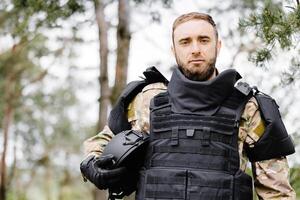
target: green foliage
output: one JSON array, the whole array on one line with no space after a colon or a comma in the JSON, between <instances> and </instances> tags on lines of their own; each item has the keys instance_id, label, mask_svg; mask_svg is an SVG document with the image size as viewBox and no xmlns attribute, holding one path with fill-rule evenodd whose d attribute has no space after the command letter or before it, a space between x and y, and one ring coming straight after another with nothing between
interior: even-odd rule
<instances>
[{"instance_id":1,"label":"green foliage","mask_svg":"<svg viewBox=\"0 0 300 200\"><path fill-rule=\"evenodd\" d=\"M42 1L44 0L12 0L11 2L7 2L6 6L2 10L0 7L0 35L10 34L14 38L18 38L27 37L31 35L35 35L42 28L58 26L60 21L67 19L75 13L84 11L83 0L69 0L62 5L62 1L50 0Z\"/></svg>"},{"instance_id":2,"label":"green foliage","mask_svg":"<svg viewBox=\"0 0 300 200\"><path fill-rule=\"evenodd\" d=\"M296 196L299 197L300 195L300 168L298 167L296 168L291 168L290 171L290 182L296 193Z\"/></svg>"},{"instance_id":3,"label":"green foliage","mask_svg":"<svg viewBox=\"0 0 300 200\"><path fill-rule=\"evenodd\" d=\"M255 54L250 56L250 60L256 64L256 66L265 67L265 61L267 61L271 59L272 57L271 50L266 48L262 48L262 49L257 50Z\"/></svg>"},{"instance_id":4,"label":"green foliage","mask_svg":"<svg viewBox=\"0 0 300 200\"><path fill-rule=\"evenodd\" d=\"M8 191L7 200L17 200L15 199L20 200L30 200L26 197L26 193L22 192L17 192L17 193L14 191Z\"/></svg>"},{"instance_id":5,"label":"green foliage","mask_svg":"<svg viewBox=\"0 0 300 200\"><path fill-rule=\"evenodd\" d=\"M62 85L56 85L53 90L47 89L50 82L50 88L56 80L48 74L47 66L42 66L41 58L52 55L58 60L66 47L65 43L61 44L61 48L54 50L50 50L47 44L48 40L45 33L52 27L61 28L64 20L68 20L75 14L83 11L83 1L79 0L58 1L50 0L43 1L39 0L5 0L0 6L0 40L4 40L9 41L6 46L2 45L0 49L0 91L2 95L0 97L0 120L4 119L3 111L8 106L13 109L14 117L11 124L14 128L9 134L9 144L18 143L18 149L24 153L22 157L22 162L14 168L6 170L9 171L21 172L23 168L30 171L23 174L10 173L16 177L8 177L9 182L13 184L8 186L8 199L29 199L28 192L21 187L24 182L23 176L30 176L32 171L39 169L46 172L48 167L53 165L56 171L59 168L54 164L60 160L67 156L65 155L79 154L83 134L78 134L82 128L78 122L78 118L72 119L70 112L74 114L79 115L74 106L77 102L77 98L75 94L73 86L75 87L73 77L69 77ZM44 179L46 177L45 173L41 173ZM69 165L62 167L68 169ZM16 183L18 188L13 188ZM6 156L12 158L11 154ZM1 122L0 131L2 132Z\"/></svg>"},{"instance_id":6,"label":"green foliage","mask_svg":"<svg viewBox=\"0 0 300 200\"><path fill-rule=\"evenodd\" d=\"M254 62L258 66L265 67L265 63L276 56L276 49L279 48L284 51L288 51L292 49L297 49L298 42L296 38L299 38L300 34L300 7L298 3L295 7L287 6L283 6L283 2L277 1L265 0L263 6L256 11L252 12L248 18L240 20L240 26L243 32L247 29L254 30L256 35L262 42L262 47L258 49L250 56L250 60ZM288 81L299 79L299 77L290 77ZM291 58L291 63L292 67L295 63ZM290 73L286 73L285 75L292 74L295 72L291 71ZM295 66L290 69L295 71ZM255 2L260 2L259 0Z\"/></svg>"}]
</instances>

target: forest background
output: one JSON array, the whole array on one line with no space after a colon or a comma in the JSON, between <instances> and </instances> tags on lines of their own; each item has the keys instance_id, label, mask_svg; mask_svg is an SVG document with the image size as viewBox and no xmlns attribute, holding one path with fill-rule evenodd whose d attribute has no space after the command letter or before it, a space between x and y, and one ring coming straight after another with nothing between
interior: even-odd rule
<instances>
[{"instance_id":1,"label":"forest background","mask_svg":"<svg viewBox=\"0 0 300 200\"><path fill-rule=\"evenodd\" d=\"M181 14L193 11L206 12L213 16L217 24L223 45L217 64L220 71L230 68L236 68L248 83L259 88L276 99L286 126L296 145L296 154L288 157L291 169L290 180L297 193L300 197L300 152L299 148L300 136L300 111L300 11L299 0L245 0L239 1L153 0L0 0L0 157L0 200L67 200L83 199L98 200L105 199L105 193L95 189L91 184L83 182L79 169L79 165L84 156L82 144L84 140L100 131L106 123L107 114L127 82L137 79L147 67L154 65L169 78L175 63L170 47L172 21Z\"/></svg>"}]
</instances>

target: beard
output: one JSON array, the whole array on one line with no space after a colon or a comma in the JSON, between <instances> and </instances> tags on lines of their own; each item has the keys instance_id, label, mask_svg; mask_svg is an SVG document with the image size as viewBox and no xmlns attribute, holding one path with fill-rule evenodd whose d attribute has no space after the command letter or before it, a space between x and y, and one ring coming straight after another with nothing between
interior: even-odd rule
<instances>
[{"instance_id":1,"label":"beard","mask_svg":"<svg viewBox=\"0 0 300 200\"><path fill-rule=\"evenodd\" d=\"M215 71L216 55L216 53L215 52L215 56L202 64L203 65L198 64L194 64L194 66L188 67L190 66L185 66L178 58L176 54L175 55L176 61L181 72L189 79L195 81L206 81L211 77L212 77Z\"/></svg>"}]
</instances>

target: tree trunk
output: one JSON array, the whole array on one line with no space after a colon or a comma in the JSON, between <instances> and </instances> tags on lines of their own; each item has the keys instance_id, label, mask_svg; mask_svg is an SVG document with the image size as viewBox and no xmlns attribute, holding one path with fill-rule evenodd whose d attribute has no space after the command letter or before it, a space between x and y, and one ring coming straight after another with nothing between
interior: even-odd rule
<instances>
[{"instance_id":1,"label":"tree trunk","mask_svg":"<svg viewBox=\"0 0 300 200\"><path fill-rule=\"evenodd\" d=\"M108 82L108 51L109 53L108 46L108 24L105 19L104 8L103 1L99 0L100 1L96 0L95 2L94 0L95 6L96 19L98 27L99 46L100 66L99 65L100 70L100 74L99 81L100 87L99 110L99 118L97 126L97 132L101 131L105 125L106 124L107 118L108 107L110 103L110 94ZM95 200L102 200L107 199L107 193L108 192L96 189L95 188L94 195Z\"/></svg>"},{"instance_id":2,"label":"tree trunk","mask_svg":"<svg viewBox=\"0 0 300 200\"><path fill-rule=\"evenodd\" d=\"M108 82L108 55L109 51L108 46L108 29L109 29L107 21L105 20L105 16L104 12L105 6L101 0L94 0L95 6L96 19L98 27L100 66L100 74L99 81L100 87L99 110L99 120L97 126L97 132L101 131L105 125L107 121L108 107L112 101L113 104L119 95L126 84L127 78L128 59L129 53L129 47L131 35L129 29L129 1L125 0L119 0L118 11L118 15L119 21L117 29L117 55L116 68L115 83L113 89L113 94L111 98L110 90ZM95 189L94 194L95 200L103 200L107 198L107 192L102 191Z\"/></svg>"},{"instance_id":3,"label":"tree trunk","mask_svg":"<svg viewBox=\"0 0 300 200\"><path fill-rule=\"evenodd\" d=\"M16 173L17 169L17 143L16 145L17 141L18 135L19 134L15 133L14 136L13 142L14 140L13 149L13 162L9 171L11 172L8 173L6 185L10 190L10 191L15 192L15 187L10 187L14 184L13 182L17 172Z\"/></svg>"},{"instance_id":4,"label":"tree trunk","mask_svg":"<svg viewBox=\"0 0 300 200\"><path fill-rule=\"evenodd\" d=\"M99 119L97 128L97 132L101 130L102 130L106 123L107 117L107 110L110 103L110 94L108 82L108 51L109 53L108 46L108 23L105 21L104 8L103 2L101 0L95 3L96 20L98 25L99 45L100 67L100 75L99 80L100 88L99 109Z\"/></svg>"},{"instance_id":5,"label":"tree trunk","mask_svg":"<svg viewBox=\"0 0 300 200\"><path fill-rule=\"evenodd\" d=\"M2 121L3 125L2 124L3 130L3 150L1 160L1 164L0 173L1 177L0 188L0 200L5 200L6 198L6 157L8 142L8 137L9 129L11 122L13 118L13 109L11 105L9 104L7 104L4 110L4 117Z\"/></svg>"},{"instance_id":6,"label":"tree trunk","mask_svg":"<svg viewBox=\"0 0 300 200\"><path fill-rule=\"evenodd\" d=\"M131 33L129 28L130 22L130 7L129 2L131 1L125 0L119 0L118 11L118 15L117 38L117 54L116 69L114 87L113 86L111 101L112 99L112 104L114 104L125 86L127 81L127 77L129 52L130 45Z\"/></svg>"}]
</instances>

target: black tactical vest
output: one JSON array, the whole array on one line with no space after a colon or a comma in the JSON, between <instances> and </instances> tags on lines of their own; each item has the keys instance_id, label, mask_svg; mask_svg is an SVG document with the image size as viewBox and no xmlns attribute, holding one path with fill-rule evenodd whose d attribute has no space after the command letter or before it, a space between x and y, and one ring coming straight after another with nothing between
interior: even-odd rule
<instances>
[{"instance_id":1,"label":"black tactical vest","mask_svg":"<svg viewBox=\"0 0 300 200\"><path fill-rule=\"evenodd\" d=\"M174 199L205 200L252 200L252 181L251 177L240 170L238 147L238 128L242 111L251 94L247 96L235 89L234 85L240 76L235 70L226 70L210 81L200 82L187 80L177 68L173 74L166 93L161 93L153 98L150 107L150 143L146 155L145 163L140 173L140 177L136 199L141 200L151 200L155 199L160 200Z\"/></svg>"}]
</instances>

